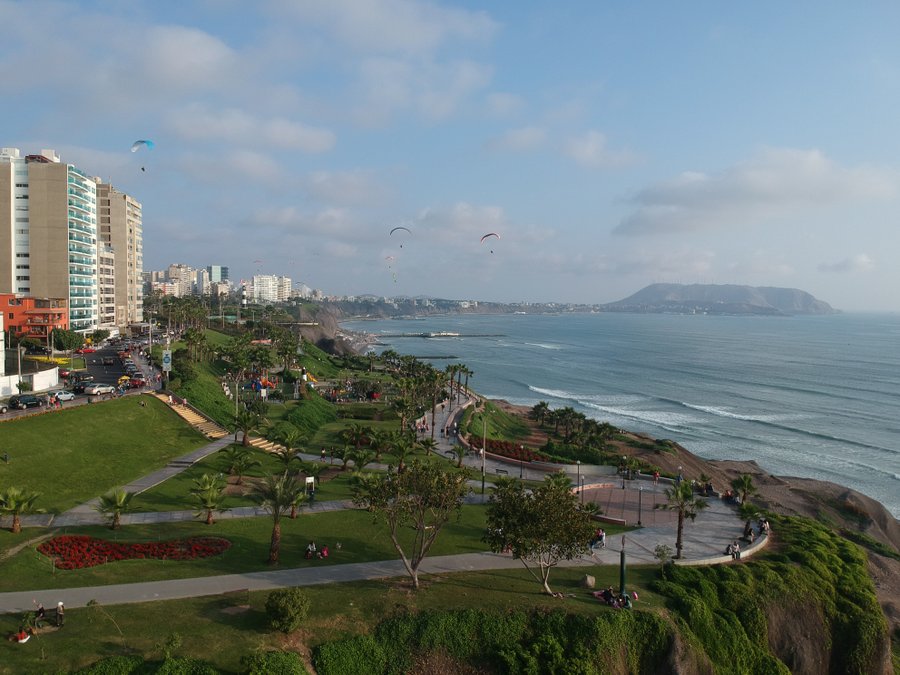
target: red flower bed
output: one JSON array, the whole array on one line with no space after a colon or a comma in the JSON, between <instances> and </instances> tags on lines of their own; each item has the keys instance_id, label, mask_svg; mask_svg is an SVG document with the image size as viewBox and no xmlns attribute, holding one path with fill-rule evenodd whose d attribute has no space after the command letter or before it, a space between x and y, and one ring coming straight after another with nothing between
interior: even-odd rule
<instances>
[{"instance_id":1,"label":"red flower bed","mask_svg":"<svg viewBox=\"0 0 900 675\"><path fill-rule=\"evenodd\" d=\"M56 567L60 569L81 569L120 560L138 559L187 560L208 557L221 554L231 546L230 541L221 538L209 537L197 537L159 542L135 543L124 543L112 542L83 535L65 535L53 538L39 545L36 549L43 554L54 559Z\"/></svg>"},{"instance_id":2,"label":"red flower bed","mask_svg":"<svg viewBox=\"0 0 900 675\"><path fill-rule=\"evenodd\" d=\"M547 461L551 458L545 454L520 445L510 441L491 439L487 439L487 452L516 460L529 462L534 461ZM477 448L481 447L482 439L477 437L470 437L473 447Z\"/></svg>"}]
</instances>

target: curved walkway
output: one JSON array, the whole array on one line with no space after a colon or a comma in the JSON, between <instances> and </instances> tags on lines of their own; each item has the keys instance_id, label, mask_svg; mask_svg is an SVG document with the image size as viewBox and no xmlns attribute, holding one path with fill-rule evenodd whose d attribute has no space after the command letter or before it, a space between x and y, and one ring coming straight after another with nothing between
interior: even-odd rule
<instances>
[{"instance_id":1,"label":"curved walkway","mask_svg":"<svg viewBox=\"0 0 900 675\"><path fill-rule=\"evenodd\" d=\"M69 607L85 607L92 599L104 604L120 604L213 595L242 590L267 590L287 586L300 586L405 576L406 572L400 560L390 560L336 565L336 554L329 562L318 566L184 579L63 589L0 593L0 614L32 609L35 597L48 606L62 597ZM584 477L582 499L599 502L605 513L631 526L641 520L641 527L621 536L609 538L605 548L592 550L575 560L562 562L562 566L618 565L623 547L629 564L656 564L654 550L660 543L674 549L675 527L667 513L653 509L652 504L661 503L664 486L641 480L623 482L609 475L606 467L559 465L544 465L539 469L519 465L522 478L535 480L552 471L566 471L577 486ZM699 514L696 521L685 523L683 558L678 564L701 565L731 562L723 555L726 544L742 536L743 522L738 519L734 508L717 499L709 499L710 507ZM521 561L488 552L425 558L419 572L426 574L513 568L521 566ZM195 462L231 443L230 436L224 436L187 455L173 460L167 466L124 487L129 491L141 492L184 470ZM23 526L69 526L104 523L105 519L96 511L93 500L57 516L23 516ZM128 514L122 517L123 524L174 522L196 518L193 510ZM514 472L509 463L470 453L464 459L464 464L480 473ZM452 409L446 404L436 409L435 427L448 431L465 408L476 400L470 397L465 403ZM312 512L322 512L355 507L348 501L313 502L303 508ZM240 507L218 515L219 519L253 517L268 515L258 507ZM438 453L451 454L458 439L452 434L435 435ZM489 495L480 493L480 478L472 482L475 490L467 499L467 503L483 503ZM743 558L749 557L769 543L764 536L744 551ZM320 457L301 453L300 458L316 462ZM270 445L260 439L259 446Z\"/></svg>"}]
</instances>

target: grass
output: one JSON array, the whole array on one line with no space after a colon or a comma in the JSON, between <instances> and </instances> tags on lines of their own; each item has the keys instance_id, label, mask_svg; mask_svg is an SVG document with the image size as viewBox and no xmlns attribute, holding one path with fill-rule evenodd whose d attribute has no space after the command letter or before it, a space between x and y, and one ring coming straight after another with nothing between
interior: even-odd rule
<instances>
[{"instance_id":1,"label":"grass","mask_svg":"<svg viewBox=\"0 0 900 675\"><path fill-rule=\"evenodd\" d=\"M67 610L65 628L44 632L25 645L8 644L0 664L0 674L7 675L29 672L67 672L114 654L136 653L155 660L162 657L161 646L175 632L184 640L175 655L199 655L224 672L240 672L240 658L256 649L298 649L297 636L284 636L271 632L266 623L264 605L268 592L230 594L182 600ZM530 609L562 609L587 616L614 611L596 601L578 584L585 571L596 576L598 587L617 584L617 571L611 568L560 568L551 577L554 589L573 596L555 600L540 593L538 584L522 569L422 577L422 589L413 593L403 578L306 587L304 591L311 600L310 615L304 624L303 635L309 646L368 632L381 620L408 612L462 609L476 604L485 610ZM644 590L657 573L653 568L630 569L630 578L640 593L639 608L653 610L661 606L659 596ZM7 635L18 629L18 615L1 615L0 634Z\"/></svg>"},{"instance_id":2,"label":"grass","mask_svg":"<svg viewBox=\"0 0 900 675\"><path fill-rule=\"evenodd\" d=\"M50 560L31 546L4 561L0 584L0 592L77 587L169 579L175 579L268 570L267 558L272 527L271 517L222 520L209 527L200 521L126 526L116 531L101 526L66 528L57 534L82 534L117 541L157 541L194 536L217 536L229 539L233 546L220 556L190 561L132 560L78 570L55 570ZM372 514L354 509L311 514L304 512L296 519L282 518L281 567L301 567L331 565L370 561L396 559L397 554L387 535L385 526L374 522ZM435 556L485 551L487 547L479 541L485 526L485 509L481 506L465 506L460 521L449 522L436 541L429 555ZM308 561L303 556L309 539L329 546L333 554L326 560ZM23 530L23 537L35 536L36 529ZM341 542L341 550L337 551L336 542Z\"/></svg>"},{"instance_id":3,"label":"grass","mask_svg":"<svg viewBox=\"0 0 900 675\"><path fill-rule=\"evenodd\" d=\"M144 406L133 396L0 423L4 448L10 455L9 464L0 464L0 484L17 486L42 493L37 506L56 512L68 509L166 465L169 459L186 454L207 443L206 439L187 425L164 404L153 397L143 396Z\"/></svg>"}]
</instances>

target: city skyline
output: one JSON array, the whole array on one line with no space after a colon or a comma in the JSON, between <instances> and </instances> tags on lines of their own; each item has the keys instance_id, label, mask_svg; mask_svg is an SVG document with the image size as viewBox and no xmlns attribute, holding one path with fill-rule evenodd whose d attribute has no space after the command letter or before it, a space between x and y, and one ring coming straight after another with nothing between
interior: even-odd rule
<instances>
[{"instance_id":1,"label":"city skyline","mask_svg":"<svg viewBox=\"0 0 900 675\"><path fill-rule=\"evenodd\" d=\"M232 281L257 274L284 275L337 295L426 296L501 301L601 303L619 300L654 282L741 284L800 288L842 310L897 310L900 173L893 114L900 91L900 49L893 35L900 8L884 1L856 8L766 3L747 7L645 5L621 6L604 3L496 3L487 11L466 2L363 0L188 3L0 2L0 19L11 37L0 49L0 74L8 88L1 145L28 153L51 147L66 161L111 183L143 204L144 270L162 269L175 259L230 267ZM77 76L58 66L67 61L79 63ZM138 139L153 140L155 147L131 148Z\"/></svg>"}]
</instances>

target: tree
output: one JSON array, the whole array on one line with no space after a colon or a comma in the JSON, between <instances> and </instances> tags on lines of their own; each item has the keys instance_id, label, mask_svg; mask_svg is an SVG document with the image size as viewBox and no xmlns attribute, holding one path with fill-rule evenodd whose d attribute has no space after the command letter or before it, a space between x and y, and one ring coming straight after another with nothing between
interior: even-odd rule
<instances>
[{"instance_id":1,"label":"tree","mask_svg":"<svg viewBox=\"0 0 900 675\"><path fill-rule=\"evenodd\" d=\"M243 482L243 476L252 468L261 464L259 460L252 457L252 452L248 447L234 446L230 446L221 452L225 460L227 474L237 476L236 484L240 486Z\"/></svg>"},{"instance_id":2,"label":"tree","mask_svg":"<svg viewBox=\"0 0 900 675\"><path fill-rule=\"evenodd\" d=\"M549 404L545 401L540 401L539 403L533 406L529 414L532 419L536 420L539 426L543 426L545 419L550 411Z\"/></svg>"},{"instance_id":3,"label":"tree","mask_svg":"<svg viewBox=\"0 0 900 675\"><path fill-rule=\"evenodd\" d=\"M274 590L267 598L265 604L265 610L270 625L273 629L288 633L300 627L307 616L311 605L311 600L304 590L294 587Z\"/></svg>"},{"instance_id":4,"label":"tree","mask_svg":"<svg viewBox=\"0 0 900 675\"><path fill-rule=\"evenodd\" d=\"M426 455L430 455L432 452L436 452L438 445L437 441L430 437L426 437L417 441L416 445L423 450Z\"/></svg>"},{"instance_id":5,"label":"tree","mask_svg":"<svg viewBox=\"0 0 900 675\"><path fill-rule=\"evenodd\" d=\"M752 477L748 474L741 474L740 476L732 480L730 484L735 493L740 494L740 500L742 504L746 502L748 497L756 493L758 489L753 485Z\"/></svg>"},{"instance_id":6,"label":"tree","mask_svg":"<svg viewBox=\"0 0 900 675\"><path fill-rule=\"evenodd\" d=\"M259 414L249 410L245 410L240 412L234 417L235 426L242 434L242 445L245 447L249 446L249 435L256 430L265 424L265 418Z\"/></svg>"},{"instance_id":7,"label":"tree","mask_svg":"<svg viewBox=\"0 0 900 675\"><path fill-rule=\"evenodd\" d=\"M410 463L406 470L381 474L372 473L368 479L354 482L353 491L355 504L368 510L375 515L376 521L381 520L387 524L390 538L412 580L414 589L419 589L419 567L442 529L454 515L458 518L464 498L469 492L467 471L445 470L438 463L424 463L417 460ZM406 527L411 527L413 531L411 537L407 535Z\"/></svg>"},{"instance_id":8,"label":"tree","mask_svg":"<svg viewBox=\"0 0 900 675\"><path fill-rule=\"evenodd\" d=\"M562 560L570 560L582 554L594 530L590 515L580 508L577 495L571 490L571 481L563 474L546 476L543 485L528 491L521 482L506 478L499 479L490 498L487 513L487 532L483 539L496 554L510 549L514 557L519 559L547 594L554 595L548 583L551 571Z\"/></svg>"},{"instance_id":9,"label":"tree","mask_svg":"<svg viewBox=\"0 0 900 675\"><path fill-rule=\"evenodd\" d=\"M660 544L654 548L654 556L659 562L661 575L664 580L666 579L666 566L670 563L672 556L672 550L668 545Z\"/></svg>"},{"instance_id":10,"label":"tree","mask_svg":"<svg viewBox=\"0 0 900 675\"><path fill-rule=\"evenodd\" d=\"M12 520L11 533L21 533L21 525L20 516L25 515L43 513L44 509L35 507L35 503L41 493L33 492L29 492L17 487L8 487L0 493L0 515L7 515L12 516Z\"/></svg>"},{"instance_id":11,"label":"tree","mask_svg":"<svg viewBox=\"0 0 900 675\"><path fill-rule=\"evenodd\" d=\"M95 329L91 334L91 340L94 345L101 343L107 339L110 335L110 331L105 329Z\"/></svg>"},{"instance_id":12,"label":"tree","mask_svg":"<svg viewBox=\"0 0 900 675\"><path fill-rule=\"evenodd\" d=\"M273 527L271 536L268 563L274 565L279 564L279 558L281 538L281 528L280 523L282 516L289 511L296 502L298 493L303 493L303 488L294 476L285 475L270 475L255 485L253 491L254 500L269 513L273 520Z\"/></svg>"},{"instance_id":13,"label":"tree","mask_svg":"<svg viewBox=\"0 0 900 675\"><path fill-rule=\"evenodd\" d=\"M95 509L110 518L110 525L111 529L118 529L120 526L121 515L132 510L132 501L135 493L129 492L121 488L119 488L101 496Z\"/></svg>"},{"instance_id":14,"label":"tree","mask_svg":"<svg viewBox=\"0 0 900 675\"><path fill-rule=\"evenodd\" d=\"M676 559L681 559L683 546L683 533L685 518L694 521L700 511L708 506L708 502L704 499L694 495L692 486L686 480L679 484L665 490L667 503L657 504L655 508L676 511L677 515Z\"/></svg>"},{"instance_id":15,"label":"tree","mask_svg":"<svg viewBox=\"0 0 900 675\"><path fill-rule=\"evenodd\" d=\"M223 511L222 504L225 497L224 493L226 485L220 474L206 473L194 480L194 486L191 490L191 497L200 510L196 515L200 517L205 514L207 526L214 524L213 515L214 511Z\"/></svg>"}]
</instances>

